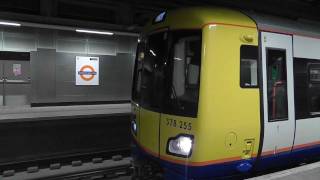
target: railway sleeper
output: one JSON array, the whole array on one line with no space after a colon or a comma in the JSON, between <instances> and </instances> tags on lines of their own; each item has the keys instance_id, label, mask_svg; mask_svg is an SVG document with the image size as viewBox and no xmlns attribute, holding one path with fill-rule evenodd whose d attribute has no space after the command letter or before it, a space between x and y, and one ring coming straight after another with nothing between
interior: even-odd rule
<instances>
[{"instance_id":1,"label":"railway sleeper","mask_svg":"<svg viewBox=\"0 0 320 180\"><path fill-rule=\"evenodd\" d=\"M0 179L5 180L39 180L43 179L50 180L84 180L88 179L89 180L110 179L122 176L126 176L131 175L132 170L131 161L131 157L124 157L120 158L115 158L104 160L101 158L96 158L92 159L92 162L73 161L66 165L62 165L59 163L52 164L48 167L44 168L40 168L37 166L32 166L25 169L27 170L17 172L14 170L6 170L2 172Z\"/></svg>"}]
</instances>

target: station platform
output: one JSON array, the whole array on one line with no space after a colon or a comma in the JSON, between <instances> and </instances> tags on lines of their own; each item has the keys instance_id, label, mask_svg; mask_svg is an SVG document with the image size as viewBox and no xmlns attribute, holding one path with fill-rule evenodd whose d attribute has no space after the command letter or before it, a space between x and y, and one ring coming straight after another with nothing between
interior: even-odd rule
<instances>
[{"instance_id":1,"label":"station platform","mask_svg":"<svg viewBox=\"0 0 320 180\"><path fill-rule=\"evenodd\" d=\"M249 180L319 180L320 178L320 162L316 162L316 163L302 165L302 166L297 167L281 171L261 176L248 179Z\"/></svg>"},{"instance_id":2,"label":"station platform","mask_svg":"<svg viewBox=\"0 0 320 180\"><path fill-rule=\"evenodd\" d=\"M124 104L117 104L95 105L79 105L73 106L57 106L35 107L26 106L18 107L0 107L0 122L28 121L49 120L59 119L64 118L70 118L68 117L76 118L82 116L94 116L112 114L121 114L130 113L131 109L129 102Z\"/></svg>"}]
</instances>

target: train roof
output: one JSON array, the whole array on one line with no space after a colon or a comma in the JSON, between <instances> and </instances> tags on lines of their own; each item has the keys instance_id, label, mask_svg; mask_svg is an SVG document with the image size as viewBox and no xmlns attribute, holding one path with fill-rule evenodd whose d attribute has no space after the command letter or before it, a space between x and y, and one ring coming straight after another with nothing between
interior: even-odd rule
<instances>
[{"instance_id":1,"label":"train roof","mask_svg":"<svg viewBox=\"0 0 320 180\"><path fill-rule=\"evenodd\" d=\"M156 30L161 29L167 28L172 29L200 29L204 26L208 24L230 24L247 27L253 27L263 31L277 32L285 34L292 34L306 36L311 37L320 38L320 25L313 23L301 21L297 21L289 19L248 11L241 11L227 8L215 7L191 7L189 8L184 8L173 10L171 10L161 13L148 23L143 30L143 34Z\"/></svg>"},{"instance_id":2,"label":"train roof","mask_svg":"<svg viewBox=\"0 0 320 180\"><path fill-rule=\"evenodd\" d=\"M315 23L310 22L306 21L297 21L289 19L273 16L251 12L243 12L246 14L250 17L255 21L257 25L259 30L265 31L276 32L287 34L292 34L306 36L311 37L320 38L320 26Z\"/></svg>"},{"instance_id":3,"label":"train roof","mask_svg":"<svg viewBox=\"0 0 320 180\"><path fill-rule=\"evenodd\" d=\"M208 24L215 23L234 24L247 27L252 27L256 28L256 25L254 21L246 15L239 11L226 8L212 7L192 7L188 8L184 8L175 10L170 10L166 12L161 13L157 16L151 21L147 24L142 33L147 33L155 30L164 28L177 29L200 29L204 26Z\"/></svg>"}]
</instances>

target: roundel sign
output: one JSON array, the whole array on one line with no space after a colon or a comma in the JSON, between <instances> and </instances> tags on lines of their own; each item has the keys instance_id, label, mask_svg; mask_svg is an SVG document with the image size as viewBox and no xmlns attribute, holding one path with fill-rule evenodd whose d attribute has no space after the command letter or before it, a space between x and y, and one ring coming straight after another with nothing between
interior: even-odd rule
<instances>
[{"instance_id":1,"label":"roundel sign","mask_svg":"<svg viewBox=\"0 0 320 180\"><path fill-rule=\"evenodd\" d=\"M76 59L76 85L99 85L99 57L93 57L77 56Z\"/></svg>"}]
</instances>

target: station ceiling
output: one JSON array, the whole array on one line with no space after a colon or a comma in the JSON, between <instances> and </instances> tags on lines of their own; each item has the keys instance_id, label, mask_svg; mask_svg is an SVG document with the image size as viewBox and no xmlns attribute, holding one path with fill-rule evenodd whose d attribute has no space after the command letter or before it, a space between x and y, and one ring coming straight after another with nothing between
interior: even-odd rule
<instances>
[{"instance_id":1,"label":"station ceiling","mask_svg":"<svg viewBox=\"0 0 320 180\"><path fill-rule=\"evenodd\" d=\"M164 10L192 6L221 6L254 11L285 17L297 20L305 20L320 24L320 2L317 0L233 0L1 0L0 7L0 19L5 20L13 20L49 24L65 25L70 26L90 28L99 28L103 29L139 32L140 28L152 17L156 14Z\"/></svg>"}]
</instances>

